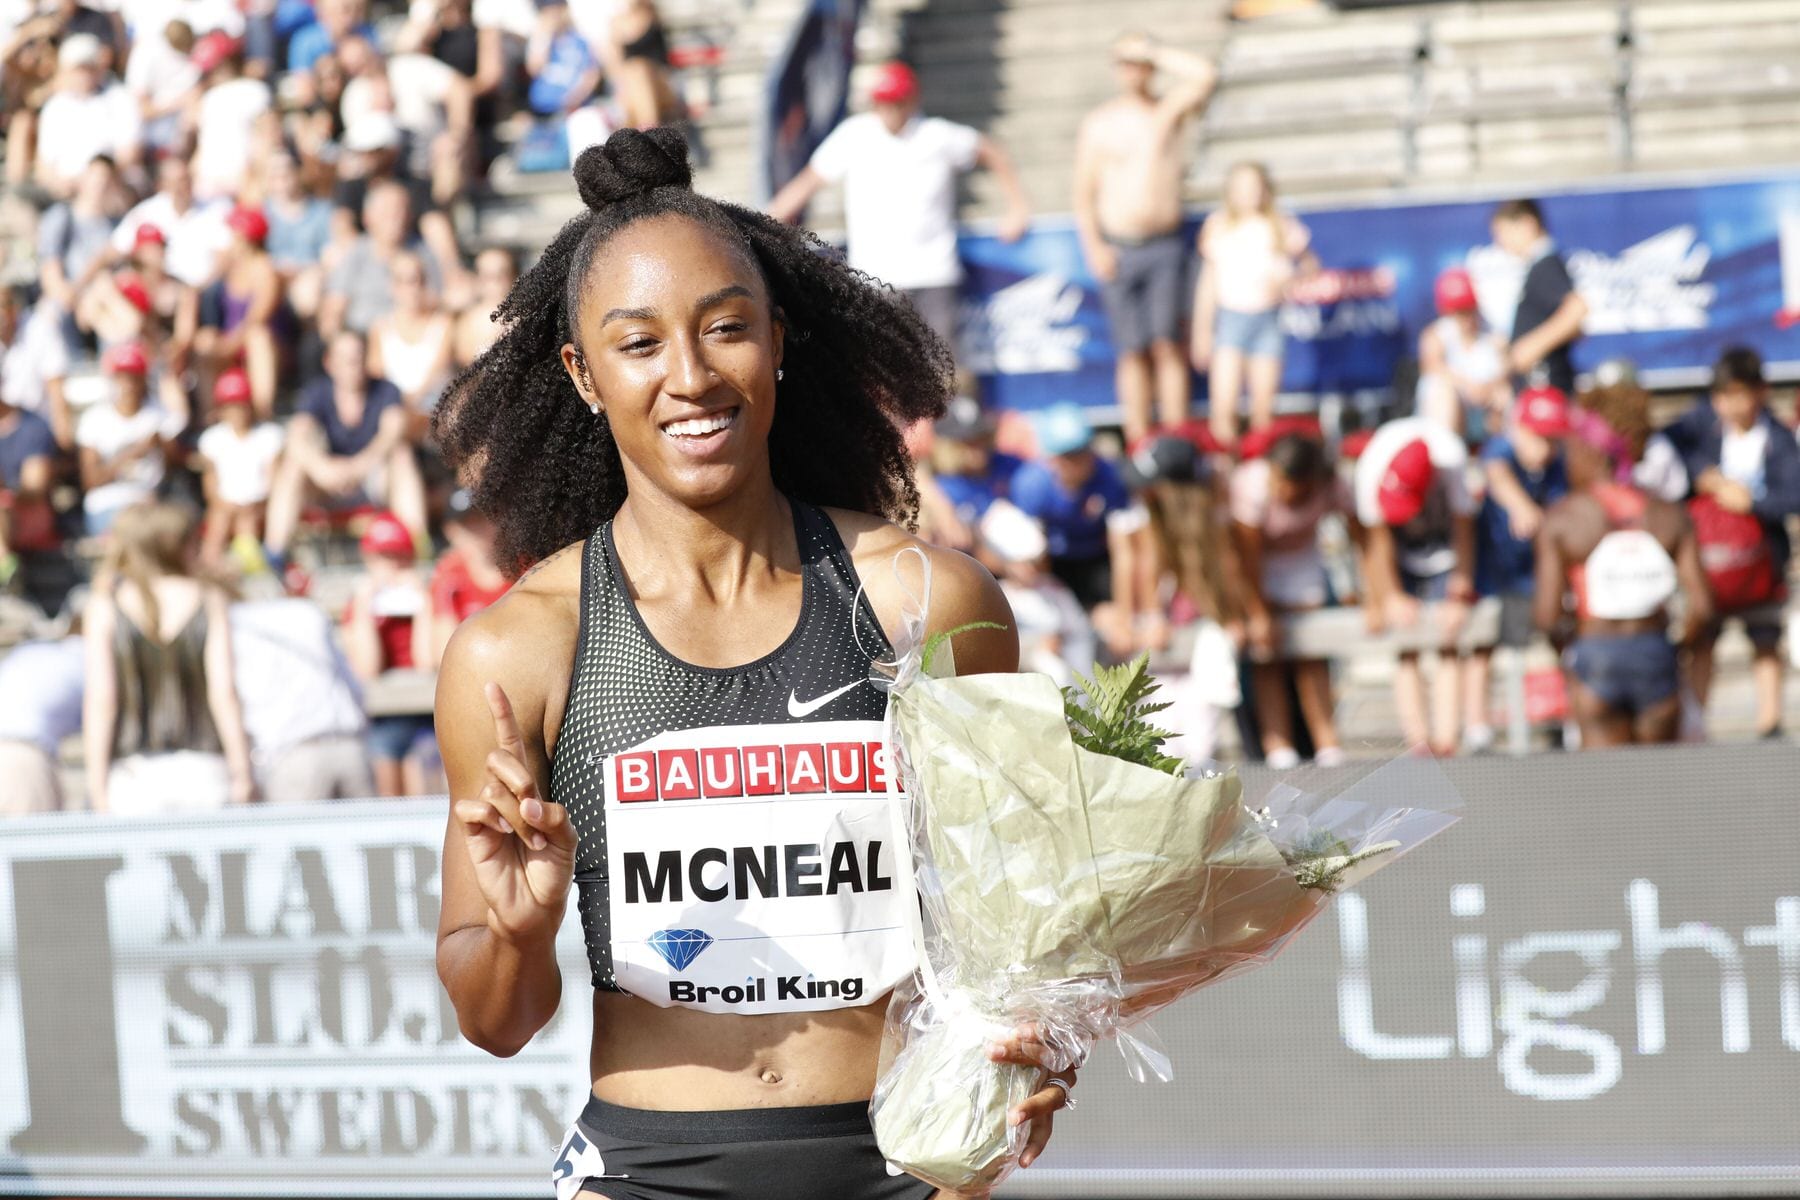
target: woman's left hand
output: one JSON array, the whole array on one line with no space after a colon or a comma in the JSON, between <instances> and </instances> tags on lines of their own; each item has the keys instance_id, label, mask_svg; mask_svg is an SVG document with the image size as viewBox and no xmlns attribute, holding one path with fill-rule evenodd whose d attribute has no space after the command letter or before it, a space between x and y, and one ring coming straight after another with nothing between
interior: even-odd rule
<instances>
[{"instance_id":1,"label":"woman's left hand","mask_svg":"<svg viewBox=\"0 0 1800 1200\"><path fill-rule=\"evenodd\" d=\"M1029 1137L1019 1161L1021 1167L1029 1167L1040 1157L1051 1135L1054 1112L1072 1106L1071 1093L1076 1081L1077 1069L1072 1065L1059 1070L1053 1069L1060 1061L1056 1053L1044 1041L1037 1026L1025 1023L1017 1027L1003 1040L989 1043L989 1057L992 1061L1037 1067L1045 1072L1045 1079L1037 1091L1008 1113L1008 1124L1013 1127L1030 1121Z\"/></svg>"}]
</instances>

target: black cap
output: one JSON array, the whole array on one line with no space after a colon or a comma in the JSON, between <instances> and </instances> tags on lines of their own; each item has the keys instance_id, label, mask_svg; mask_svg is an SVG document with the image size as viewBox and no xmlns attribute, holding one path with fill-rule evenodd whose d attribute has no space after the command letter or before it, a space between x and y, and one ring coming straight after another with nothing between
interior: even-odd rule
<instances>
[{"instance_id":1,"label":"black cap","mask_svg":"<svg viewBox=\"0 0 1800 1200\"><path fill-rule=\"evenodd\" d=\"M1184 437L1164 434L1150 437L1140 444L1127 460L1127 477L1132 486L1140 488L1159 482L1186 483L1202 482L1210 477L1210 465L1193 441Z\"/></svg>"}]
</instances>

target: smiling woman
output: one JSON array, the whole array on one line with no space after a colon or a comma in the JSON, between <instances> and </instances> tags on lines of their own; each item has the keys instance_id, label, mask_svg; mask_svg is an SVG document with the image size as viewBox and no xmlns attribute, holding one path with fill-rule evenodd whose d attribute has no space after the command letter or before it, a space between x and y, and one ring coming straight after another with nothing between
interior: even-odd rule
<instances>
[{"instance_id":1,"label":"smiling woman","mask_svg":"<svg viewBox=\"0 0 1800 1200\"><path fill-rule=\"evenodd\" d=\"M438 967L468 1039L499 1055L517 1052L551 1018L562 997L553 944L574 883L593 979L592 1093L554 1167L558 1197L782 1196L785 1200L923 1200L931 1187L885 1169L867 1118L888 991L913 968L909 907L889 826L890 778L877 677L921 579L901 574L902 551L917 550L932 567L929 632L992 621L956 642L964 673L1018 668L1011 616L994 580L971 559L924 545L901 527L918 502L899 428L943 411L951 382L948 353L897 295L847 268L807 234L693 194L679 134L625 130L578 160L575 181L590 211L568 225L496 313L502 336L453 383L436 416L445 455L496 522L502 554L532 566L505 598L459 627L440 672L435 715L453 800L446 836ZM1020 1107L1038 1155L1067 1092L1051 1084ZM1034 1063L1038 1044L1023 1030L994 1055Z\"/></svg>"}]
</instances>

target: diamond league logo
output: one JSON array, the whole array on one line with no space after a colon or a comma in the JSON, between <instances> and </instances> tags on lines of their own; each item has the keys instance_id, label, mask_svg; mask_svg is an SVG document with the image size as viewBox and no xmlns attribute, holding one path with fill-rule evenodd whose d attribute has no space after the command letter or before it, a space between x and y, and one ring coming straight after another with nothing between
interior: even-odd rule
<instances>
[{"instance_id":1,"label":"diamond league logo","mask_svg":"<svg viewBox=\"0 0 1800 1200\"><path fill-rule=\"evenodd\" d=\"M676 972L682 971L702 952L713 943L713 938L703 930L693 929L671 928L655 932L648 937L648 944L660 954Z\"/></svg>"}]
</instances>

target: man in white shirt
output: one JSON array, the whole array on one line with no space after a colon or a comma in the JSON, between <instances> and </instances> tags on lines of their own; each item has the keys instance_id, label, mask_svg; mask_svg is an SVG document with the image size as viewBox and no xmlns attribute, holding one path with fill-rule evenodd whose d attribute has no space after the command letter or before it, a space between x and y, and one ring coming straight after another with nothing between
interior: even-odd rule
<instances>
[{"instance_id":1,"label":"man in white shirt","mask_svg":"<svg viewBox=\"0 0 1800 1200\"><path fill-rule=\"evenodd\" d=\"M230 616L234 651L234 674L260 792L268 803L291 803L374 796L373 776L363 737L367 724L359 685L335 639L331 620L317 604L304 599L278 599L232 605Z\"/></svg>"},{"instance_id":2,"label":"man in white shirt","mask_svg":"<svg viewBox=\"0 0 1800 1200\"><path fill-rule=\"evenodd\" d=\"M66 37L58 51L59 77L55 92L45 101L39 117L35 176L38 185L59 198L69 197L82 170L97 156L108 155L123 169L136 165L141 156L142 127L137 100L121 84L110 79L103 66L104 47L98 38L84 32Z\"/></svg>"},{"instance_id":3,"label":"man in white shirt","mask_svg":"<svg viewBox=\"0 0 1800 1200\"><path fill-rule=\"evenodd\" d=\"M917 78L908 66L895 61L880 68L871 95L872 111L845 119L820 145L808 165L779 191L768 207L775 219L795 223L815 193L828 183L843 183L849 264L906 293L926 322L954 351L958 292L963 273L956 246L956 180L959 175L980 165L993 173L1008 203L998 231L1003 241L1015 241L1027 230L1030 209L1010 159L997 143L970 127L920 114Z\"/></svg>"},{"instance_id":4,"label":"man in white shirt","mask_svg":"<svg viewBox=\"0 0 1800 1200\"><path fill-rule=\"evenodd\" d=\"M166 268L168 273L187 286L205 287L217 277L219 257L230 244L232 234L225 220L232 204L223 198L200 202L195 200L192 168L186 159L171 155L158 163L158 191L129 210L114 231L112 249L119 258L131 256L139 227L146 224L159 228L166 237Z\"/></svg>"}]
</instances>

